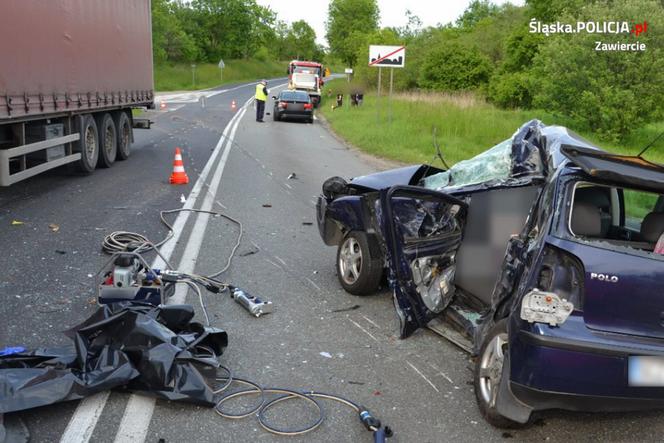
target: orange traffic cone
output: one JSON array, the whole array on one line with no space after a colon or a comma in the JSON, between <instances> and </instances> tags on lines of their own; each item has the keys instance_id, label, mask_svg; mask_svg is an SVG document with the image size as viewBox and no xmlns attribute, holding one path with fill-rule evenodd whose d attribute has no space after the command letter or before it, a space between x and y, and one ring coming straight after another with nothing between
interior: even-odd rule
<instances>
[{"instance_id":1,"label":"orange traffic cone","mask_svg":"<svg viewBox=\"0 0 664 443\"><path fill-rule=\"evenodd\" d=\"M231 108L234 112L236 109L236 101L234 100L232 100L231 104Z\"/></svg>"},{"instance_id":2,"label":"orange traffic cone","mask_svg":"<svg viewBox=\"0 0 664 443\"><path fill-rule=\"evenodd\" d=\"M172 173L169 180L171 184L188 184L189 180L188 176L185 172L180 148L176 147Z\"/></svg>"}]
</instances>

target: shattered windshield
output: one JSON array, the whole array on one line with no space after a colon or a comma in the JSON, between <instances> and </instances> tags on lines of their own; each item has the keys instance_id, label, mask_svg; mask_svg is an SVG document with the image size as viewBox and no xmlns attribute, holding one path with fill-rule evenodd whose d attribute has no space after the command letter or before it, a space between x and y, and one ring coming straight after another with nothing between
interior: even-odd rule
<instances>
[{"instance_id":1,"label":"shattered windshield","mask_svg":"<svg viewBox=\"0 0 664 443\"><path fill-rule=\"evenodd\" d=\"M512 165L512 137L496 145L490 149L470 159L458 162L448 170L440 173L429 176L424 179L424 187L431 189L436 189L451 186L461 186L480 183L488 181L506 179L510 176Z\"/></svg>"}]
</instances>

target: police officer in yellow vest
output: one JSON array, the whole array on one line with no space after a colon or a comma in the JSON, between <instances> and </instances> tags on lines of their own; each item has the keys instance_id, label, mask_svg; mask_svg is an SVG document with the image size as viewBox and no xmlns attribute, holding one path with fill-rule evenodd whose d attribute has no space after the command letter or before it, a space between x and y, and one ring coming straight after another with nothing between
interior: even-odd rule
<instances>
[{"instance_id":1,"label":"police officer in yellow vest","mask_svg":"<svg viewBox=\"0 0 664 443\"><path fill-rule=\"evenodd\" d=\"M263 118L265 109L265 105L268 95L267 84L267 80L263 80L258 84L256 86L255 98L256 106L256 122L263 122Z\"/></svg>"}]
</instances>

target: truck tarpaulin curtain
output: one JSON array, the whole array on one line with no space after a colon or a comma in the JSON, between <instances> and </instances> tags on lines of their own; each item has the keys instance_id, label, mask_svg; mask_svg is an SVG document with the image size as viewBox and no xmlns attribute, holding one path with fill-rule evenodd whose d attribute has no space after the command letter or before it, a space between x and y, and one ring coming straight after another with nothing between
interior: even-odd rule
<instances>
[{"instance_id":1,"label":"truck tarpaulin curtain","mask_svg":"<svg viewBox=\"0 0 664 443\"><path fill-rule=\"evenodd\" d=\"M64 333L74 342L71 346L37 349L29 352L17 347L10 352L0 353L0 414L28 409L64 401L79 399L109 389L121 388L153 395L164 399L185 401L208 406L214 406L212 387L218 365L217 356L221 355L227 344L227 335L225 331L193 322L194 311L190 305L150 306L137 305L123 306L103 306L83 323Z\"/></svg>"}]
</instances>

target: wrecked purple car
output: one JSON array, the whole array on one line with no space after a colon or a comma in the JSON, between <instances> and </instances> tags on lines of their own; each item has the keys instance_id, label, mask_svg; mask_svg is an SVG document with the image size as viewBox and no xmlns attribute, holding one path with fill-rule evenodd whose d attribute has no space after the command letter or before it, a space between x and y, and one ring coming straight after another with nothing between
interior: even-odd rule
<instances>
[{"instance_id":1,"label":"wrecked purple car","mask_svg":"<svg viewBox=\"0 0 664 443\"><path fill-rule=\"evenodd\" d=\"M664 407L664 199L664 167L638 157L618 156L602 150L563 127L546 126L535 119L523 125L512 137L476 157L458 163L446 171L426 165L407 167L355 178L347 182L337 176L326 181L316 209L320 233L326 245L338 245L336 267L340 283L350 293L360 295L374 292L387 274L403 338L425 325L477 356L474 385L479 408L488 422L502 428L528 423L533 411L555 408L592 411L627 410Z\"/></svg>"}]
</instances>

